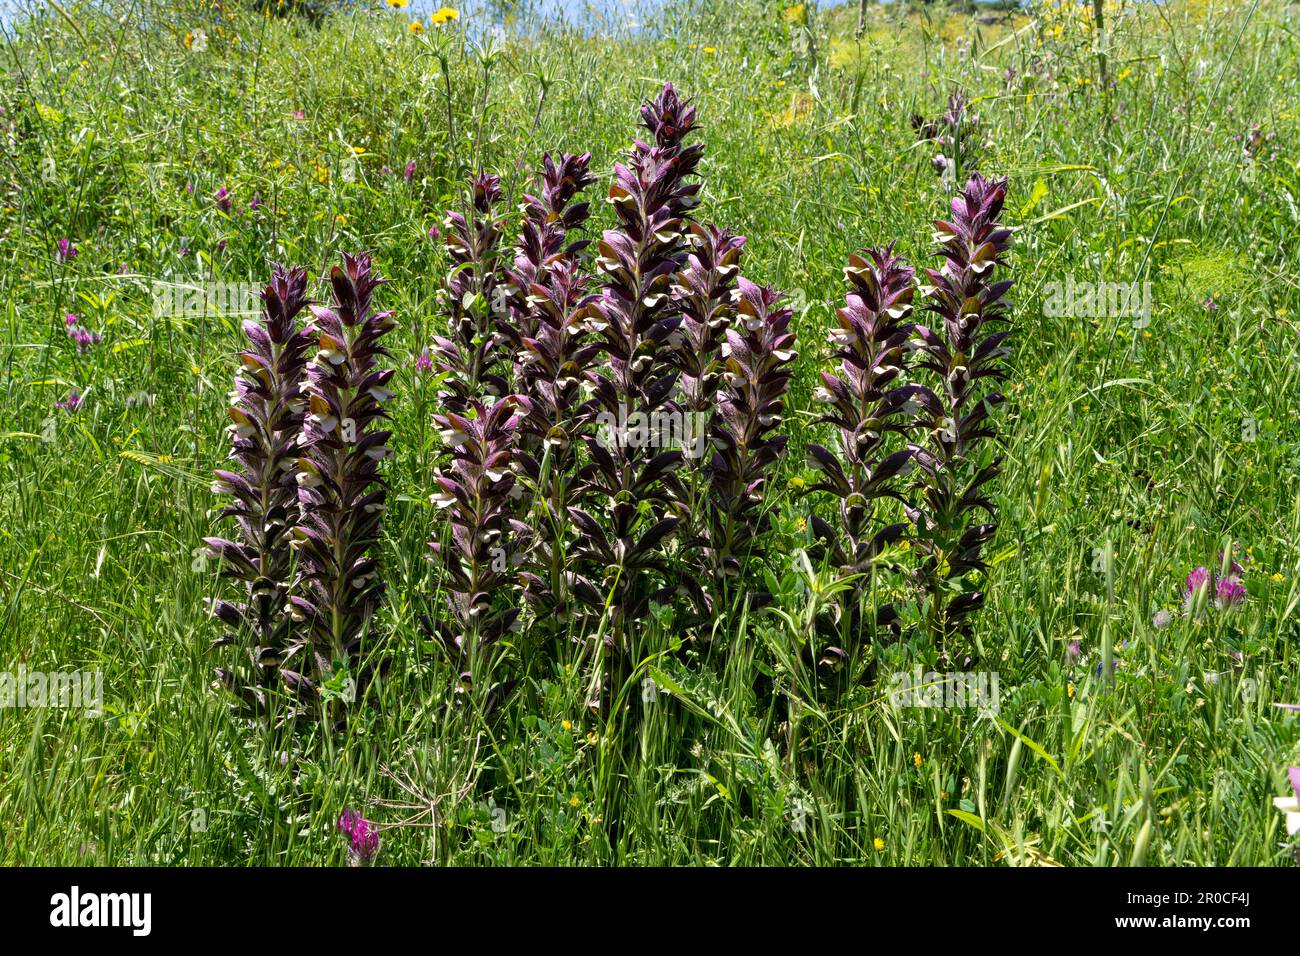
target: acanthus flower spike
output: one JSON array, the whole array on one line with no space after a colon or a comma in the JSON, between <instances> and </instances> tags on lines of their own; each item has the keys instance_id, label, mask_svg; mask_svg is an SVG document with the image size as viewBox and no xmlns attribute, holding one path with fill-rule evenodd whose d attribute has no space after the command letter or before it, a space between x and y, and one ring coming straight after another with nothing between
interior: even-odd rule
<instances>
[{"instance_id":1,"label":"acanthus flower spike","mask_svg":"<svg viewBox=\"0 0 1300 956\"><path fill-rule=\"evenodd\" d=\"M217 678L244 706L257 711L267 706L266 691L279 687L278 669L295 651L292 623L287 612L291 567L289 532L300 516L293 473L304 408L301 384L312 333L296 321L307 303L306 270L300 267L288 269L278 265L262 293L263 317L242 324L251 347L241 353L229 410L232 468L217 471L213 491L233 499L220 516L236 518L237 540L206 538L209 548L224 561L225 575L243 582L243 601L218 600L211 605L214 615L232 629L216 645L245 644L247 666L216 670Z\"/></svg>"},{"instance_id":2,"label":"acanthus flower spike","mask_svg":"<svg viewBox=\"0 0 1300 956\"><path fill-rule=\"evenodd\" d=\"M471 401L488 396L503 396L509 389L501 362L507 355L501 328L512 291L506 280L502 244L504 218L499 208L502 197L499 177L481 172L469 183L469 217L457 211L446 215L444 241L453 262L442 295L449 320L448 337L434 336L434 360L439 371L448 373L440 395L446 408L462 412Z\"/></svg>"},{"instance_id":3,"label":"acanthus flower spike","mask_svg":"<svg viewBox=\"0 0 1300 956\"><path fill-rule=\"evenodd\" d=\"M598 348L583 342L588 329L584 321L589 279L580 271L581 255L589 241L572 239L570 235L587 221L590 204L571 201L595 179L587 172L591 154L562 154L558 162L547 153L543 158L540 197L524 196L524 220L513 268L507 276L515 291L511 335L516 351L516 376L520 392L535 398L529 420L523 423L524 447L534 454L546 444L569 448L578 400L578 389Z\"/></svg>"},{"instance_id":4,"label":"acanthus flower spike","mask_svg":"<svg viewBox=\"0 0 1300 956\"><path fill-rule=\"evenodd\" d=\"M509 542L514 553L522 557L519 576L539 618L566 620L571 573L567 570L564 545L572 530L567 515L581 430L588 424L582 411L582 390L600 348L589 340L590 329L586 321L590 279L583 271L582 253L590 243L574 236L589 218L590 204L573 200L596 179L589 172L590 154L561 154L557 161L548 152L544 156L536 195L525 195L522 206L524 216L514 262L508 278L514 289L508 333L516 351L515 378L519 392L529 396L520 419L517 462L520 474L530 480L535 493L530 527L519 526Z\"/></svg>"},{"instance_id":5,"label":"acanthus flower spike","mask_svg":"<svg viewBox=\"0 0 1300 956\"><path fill-rule=\"evenodd\" d=\"M620 653L627 652L625 624L645 611L651 596L648 584L652 574L666 574L659 547L674 531L681 518L665 514L681 494L673 473L683 459L680 449L663 450L667 436L654 426L679 413L669 400L678 375L669 360L669 341L681 322L670 301L671 276L682 267L686 251L684 236L699 188L693 177L702 154L702 145L684 143L694 126L694 109L680 99L669 83L640 112L654 143L636 141L626 164L618 162L608 197L617 218L617 227L604 232L596 261L606 284L590 307L592 325L608 358L609 372L588 375L594 395L589 407L603 434L584 437L591 461L578 475L585 493L611 514L612 524L609 536L588 512L576 507L568 510L580 533L573 552L581 562L605 575L600 587L580 578L574 591L598 608L605 608L608 589L612 623L605 640Z\"/></svg>"},{"instance_id":6,"label":"acanthus flower spike","mask_svg":"<svg viewBox=\"0 0 1300 956\"><path fill-rule=\"evenodd\" d=\"M968 616L984 604L984 594L965 585L966 575L987 570L981 551L996 533L995 508L985 486L999 474L1001 460L986 451L984 441L996 438L991 415L1004 398L1000 391L985 387L1005 379L1004 359L1011 353L1006 344L1009 305L1005 298L1012 280L997 278L1011 245L1011 232L999 222L1006 193L1006 180L989 180L976 173L952 202L952 220L935 222L936 254L944 259L941 269L928 269L927 310L943 321L938 331L917 325L911 345L922 358L918 364L937 378L938 409L931 409L929 447L912 447L921 475L916 487L922 498L908 513L915 527L916 545L923 559L917 576L927 603L927 621L933 637L944 651L969 628Z\"/></svg>"},{"instance_id":7,"label":"acanthus flower spike","mask_svg":"<svg viewBox=\"0 0 1300 956\"><path fill-rule=\"evenodd\" d=\"M783 422L785 398L789 388L796 336L790 330L791 310L780 305L780 292L739 279L737 316L722 345L722 385L717 394L717 412L710 425L709 437L715 449L709 467L709 521L707 551L714 578L723 580L739 576L744 560L759 557L758 540L771 518L765 507L768 480L789 439L784 434L774 434Z\"/></svg>"},{"instance_id":8,"label":"acanthus flower spike","mask_svg":"<svg viewBox=\"0 0 1300 956\"><path fill-rule=\"evenodd\" d=\"M740 273L739 265L746 238L712 225L692 223L689 228L689 248L684 266L673 278L672 294L674 307L680 311L681 322L673 342L675 349L674 360L680 374L678 381L683 409L688 414L710 414L716 406L719 377L718 365L720 346L727 330L733 323L738 298L737 283Z\"/></svg>"},{"instance_id":9,"label":"acanthus flower spike","mask_svg":"<svg viewBox=\"0 0 1300 956\"><path fill-rule=\"evenodd\" d=\"M579 193L596 181L589 171L590 153L578 155L562 153L557 161L548 153L544 153L537 197L526 193L522 203L523 219L512 268L505 274L515 293L512 305L513 321L507 325L516 346L522 338L534 336L538 330L538 318L530 307L529 299L536 284L546 288L551 269L566 264L577 264L581 253L590 244L588 240L569 238L584 225L590 215L590 203L573 201Z\"/></svg>"},{"instance_id":10,"label":"acanthus flower spike","mask_svg":"<svg viewBox=\"0 0 1300 956\"><path fill-rule=\"evenodd\" d=\"M383 408L395 395L387 386L395 371L378 364L388 354L380 340L396 326L390 311L372 311L373 293L382 280L374 275L369 255L343 255L343 266L331 269L332 301L330 307L312 306L317 351L308 366L303 388L308 399L296 473L301 518L293 533L293 545L299 556L296 593L291 599L294 619L301 625L307 652L292 673L293 686L307 697L320 693L321 683L345 669L356 694L363 693L376 665L361 666L363 646L370 633L373 616L385 592L374 553L387 497L379 466L391 452L388 431L378 427L387 416Z\"/></svg>"},{"instance_id":11,"label":"acanthus flower spike","mask_svg":"<svg viewBox=\"0 0 1300 956\"><path fill-rule=\"evenodd\" d=\"M736 286L745 238L709 224L690 223L684 264L671 280L672 305L680 314L680 324L669 340L668 359L678 372L675 413L680 416L679 436L684 457L683 500L675 507L683 523L677 534L689 549L704 549L698 553L707 559L714 549L709 547L710 528L704 512L708 501L708 429L715 412L719 410L720 357L724 335L733 323L740 294ZM712 614L714 595L693 561L684 566L680 584L692 596L699 610L706 615Z\"/></svg>"},{"instance_id":12,"label":"acanthus flower spike","mask_svg":"<svg viewBox=\"0 0 1300 956\"><path fill-rule=\"evenodd\" d=\"M527 400L513 394L489 406L475 400L464 415L452 412L433 417L451 457L448 465L434 474L437 490L430 500L449 518L449 539L429 542L433 558L444 570L448 604L454 624L449 627L426 622L453 662L462 669L462 685L471 680L481 661L486 669L492 663L483 656L515 624L519 611L514 607L502 607L499 594L509 586L519 554L511 555L515 538L523 528L510 517L513 500L520 491L515 474L515 451L520 425L530 405Z\"/></svg>"},{"instance_id":13,"label":"acanthus flower spike","mask_svg":"<svg viewBox=\"0 0 1300 956\"><path fill-rule=\"evenodd\" d=\"M890 500L902 502L913 456L904 439L923 408L937 409L937 400L926 388L904 383L906 348L914 297L914 271L887 247L852 255L844 271L850 288L830 336L839 363L838 374L823 373L814 397L828 407L820 420L836 427L837 452L814 443L808 446L808 464L823 474L820 481L808 487L807 492L828 492L839 500L837 520L833 524L816 515L812 516L813 533L819 544L812 551L814 558L828 557L840 573L857 576L851 613L843 617L844 639L862 640L861 625L888 626L897 615L889 605L875 610L874 622L863 620L856 610L859 596L867 593L878 556L900 539L907 527L905 522L880 523L882 504Z\"/></svg>"}]
</instances>

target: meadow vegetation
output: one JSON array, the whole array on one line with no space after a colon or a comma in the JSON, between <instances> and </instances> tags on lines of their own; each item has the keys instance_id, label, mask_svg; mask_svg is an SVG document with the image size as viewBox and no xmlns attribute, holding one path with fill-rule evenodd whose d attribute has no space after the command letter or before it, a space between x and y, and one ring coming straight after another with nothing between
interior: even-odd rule
<instances>
[{"instance_id":1,"label":"meadow vegetation","mask_svg":"<svg viewBox=\"0 0 1300 956\"><path fill-rule=\"evenodd\" d=\"M672 5L641 15L641 29L597 33L447 11L417 20L402 2L311 18L217 4L136 2L48 9L5 27L0 47L0 671L103 672L97 708L0 707L0 862L54 864L421 864L1286 865L1299 848L1273 807L1300 752L1300 667L1300 432L1291 407L1300 400L1300 12L1278 0L1104 4L1034 4L1011 13L893 5L827 9L770 0ZM702 526L664 541L644 570L604 581L600 534L572 515L573 559L501 516L498 528L525 543L533 581L525 583L488 560L470 588L449 558L449 411L486 423L485 375L463 362L491 294L481 262L446 240L473 233L478 198L496 188L509 260L523 219L549 223L543 154L568 155L591 210L569 222L575 240L625 228L623 204L603 201L666 83L695 110L698 186L677 209L745 238L742 251L700 226L691 247L740 266L739 300L683 273L686 332L707 347L711 302L772 328L784 407L757 511L734 488L716 509L689 462L674 511L654 496L628 522L671 514ZM306 269L276 276L277 296L366 313L384 377L362 423L386 433L375 470L386 486L382 525L350 530L368 547L366 592L316 645L359 656L341 668L322 655L308 716L289 722L235 708L213 669L249 703L212 606L238 587L219 575L233 530L212 473L229 467L231 386L274 263ZM1007 182L995 276L1008 279L1005 370L986 445L1002 462L983 488L998 525L964 566L915 513L938 466L925 459L860 529L826 477L852 454L818 394L852 342L827 340L855 283L869 299L889 265L863 252L889 246L924 285L946 242L934 230L974 173ZM518 474L543 499L567 503L543 409L521 441L538 466ZM913 686L934 671L996 676L996 707L966 706ZM328 468L330 380L311 381L309 473ZM595 290L618 271L596 242L570 256ZM707 371L677 356L689 406L708 411ZM944 329L941 298L917 289L908 322ZM655 384L607 362L600 373L645 404ZM505 337L496 361L512 385L532 375ZM941 408L911 440L948 453ZM937 336L897 351L947 370ZM553 393L552 418L574 408L574 395ZM947 378L912 369L943 400ZM705 602L681 575L717 586ZM598 523L625 520L586 501ZM574 472L595 453L574 443Z\"/></svg>"}]
</instances>

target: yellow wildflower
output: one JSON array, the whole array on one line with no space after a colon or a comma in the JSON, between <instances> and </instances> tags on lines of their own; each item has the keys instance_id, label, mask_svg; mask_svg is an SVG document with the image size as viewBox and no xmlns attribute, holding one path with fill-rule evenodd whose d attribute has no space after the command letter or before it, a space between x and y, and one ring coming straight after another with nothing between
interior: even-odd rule
<instances>
[{"instance_id":1,"label":"yellow wildflower","mask_svg":"<svg viewBox=\"0 0 1300 956\"><path fill-rule=\"evenodd\" d=\"M422 23L419 21L411 21L408 27L409 32L414 35L422 33L424 28Z\"/></svg>"},{"instance_id":2,"label":"yellow wildflower","mask_svg":"<svg viewBox=\"0 0 1300 956\"><path fill-rule=\"evenodd\" d=\"M874 846L875 850L879 852L884 850L886 846L885 842L882 838L878 837L874 839Z\"/></svg>"},{"instance_id":3,"label":"yellow wildflower","mask_svg":"<svg viewBox=\"0 0 1300 956\"><path fill-rule=\"evenodd\" d=\"M400 9L406 8L409 4L409 0L387 0L387 5L389 8Z\"/></svg>"},{"instance_id":4,"label":"yellow wildflower","mask_svg":"<svg viewBox=\"0 0 1300 956\"><path fill-rule=\"evenodd\" d=\"M446 22L459 19L459 12L453 8L444 6L430 16L430 20L435 25L440 25Z\"/></svg>"}]
</instances>

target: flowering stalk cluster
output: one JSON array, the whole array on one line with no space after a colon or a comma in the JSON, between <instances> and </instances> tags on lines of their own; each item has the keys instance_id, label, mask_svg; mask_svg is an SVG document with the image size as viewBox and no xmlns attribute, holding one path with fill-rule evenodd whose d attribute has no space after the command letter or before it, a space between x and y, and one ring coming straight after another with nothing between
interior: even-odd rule
<instances>
[{"instance_id":1,"label":"flowering stalk cluster","mask_svg":"<svg viewBox=\"0 0 1300 956\"><path fill-rule=\"evenodd\" d=\"M293 473L305 404L301 389L311 335L297 321L307 301L305 269L275 266L270 284L262 292L263 316L242 325L251 347L242 352L229 411L232 469L217 471L213 491L233 499L220 515L236 519L236 540L205 538L212 551L223 559L226 577L242 582L242 601L218 600L213 605L214 614L232 630L216 644L242 643L247 651L248 668L217 670L218 680L246 704L258 709L265 707L267 691L280 685L279 666L293 656L295 643L287 610L291 568L289 533L300 517Z\"/></svg>"},{"instance_id":2,"label":"flowering stalk cluster","mask_svg":"<svg viewBox=\"0 0 1300 956\"><path fill-rule=\"evenodd\" d=\"M913 445L914 459L922 474L916 486L922 499L908 510L922 562L917 575L928 601L928 626L941 648L968 629L968 615L983 605L985 595L964 585L969 572L986 570L981 551L996 531L994 504L984 488L1000 471L1000 460L984 452L983 441L996 437L989 413L1004 400L1001 392L985 387L1006 377L1003 361L1010 353L1004 342L1010 330L997 328L1008 324L1006 296L1012 281L996 278L1011 244L1011 232L998 222L1006 195L1006 180L989 180L976 173L952 202L952 221L936 221L937 254L944 260L940 269L929 269L928 310L943 321L938 331L917 325L911 345L920 356L919 365L940 379L936 405L928 404L929 446ZM989 520L976 520L981 511Z\"/></svg>"},{"instance_id":3,"label":"flowering stalk cluster","mask_svg":"<svg viewBox=\"0 0 1300 956\"><path fill-rule=\"evenodd\" d=\"M499 191L476 179L477 210L472 220L449 219L455 279L449 283L452 333L437 342L436 360L461 383L435 419L450 444L449 462L437 475L436 501L448 525L433 548L449 595L450 624L429 626L473 678L480 649L492 646L519 623L518 588L544 632L571 631L588 608L601 624L576 630L603 638L611 673L592 679L592 705L601 703L601 686L618 687L629 663L629 624L643 616L651 601L687 592L708 609L710 583L736 577L767 526L765 485L786 441L778 433L795 354L790 314L774 291L739 278L743 237L692 221L702 147L688 142L695 130L696 112L669 84L640 110L645 132L615 169L609 197L617 221L597 242L592 273L582 241L573 239L589 215L578 195L591 181L588 155L544 157L535 195L526 196L513 264L495 284L508 283L507 323L497 323L487 362L472 370L470 344L489 324L466 324L465 303L484 297L487 283L465 284L469 278L497 275L499 220L493 210ZM509 346L513 354L513 383L481 375ZM532 496L527 509L512 502L526 492ZM683 482L682 462L694 462Z\"/></svg>"},{"instance_id":4,"label":"flowering stalk cluster","mask_svg":"<svg viewBox=\"0 0 1300 956\"><path fill-rule=\"evenodd\" d=\"M387 417L383 407L395 395L387 386L394 370L379 367L379 359L388 355L380 340L395 327L391 312L372 311L373 294L381 280L372 273L370 257L343 255L343 266L331 269L332 306L312 306L317 351L303 382L308 401L297 463L300 521L293 531L293 546L299 554L298 586L289 601L309 657L297 667L296 684L307 692L319 691L318 682L342 670L354 675L356 692L362 691L372 671L357 672L362 643L385 590L372 552L379 536L386 495L378 466L390 454L389 431L376 427Z\"/></svg>"}]
</instances>

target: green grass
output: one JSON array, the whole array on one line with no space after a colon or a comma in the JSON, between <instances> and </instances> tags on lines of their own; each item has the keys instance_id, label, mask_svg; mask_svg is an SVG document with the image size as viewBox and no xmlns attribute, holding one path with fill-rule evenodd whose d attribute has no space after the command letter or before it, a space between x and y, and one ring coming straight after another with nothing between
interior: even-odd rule
<instances>
[{"instance_id":1,"label":"green grass","mask_svg":"<svg viewBox=\"0 0 1300 956\"><path fill-rule=\"evenodd\" d=\"M409 35L404 11L333 18L318 29L234 14L218 34L211 13L122 5L125 20L72 6L0 46L0 103L21 131L0 153L0 670L103 670L105 710L0 709L0 862L56 864L342 864L339 812L356 806L384 827L383 864L848 864L1287 865L1297 848L1271 803L1300 754L1300 721L1272 704L1299 701L1300 406L1300 23L1293 6L1182 1L1112 13L1103 53L1114 90L1102 91L1096 50L1076 19L1056 31L1038 14L990 24L957 14L876 7L862 40L853 38L854 10L820 11L806 33L771 4L729 3L665 21L662 37L607 39L548 33L475 53L458 26ZM632 137L637 105L667 79L696 100L707 146L702 216L748 235L745 273L801 296L795 409L808 410L847 254L894 239L910 262L923 262L948 195L909 126L911 113L937 114L949 89L967 89L980 116L981 168L1011 177L1007 220L1017 228L1014 384L1001 417L1006 471L995 487L1001 525L970 653L1001 678L998 721L963 710L894 710L873 685L832 700L801 691L787 665L828 576L801 581L792 564L812 502L787 493L813 430L793 413L794 447L781 476L773 577L780 613L733 611L708 635L688 634L666 610L638 632L636 685L653 672L670 694L602 718L585 710L586 665L571 644L548 647L510 703L489 717L449 703L456 676L430 652L417 620L441 600L424 548L433 529L434 397L411 363L437 326L435 296L446 259L426 234L479 164L514 179L546 149L590 150L602 180ZM222 587L197 550L214 526L209 474L225 456L223 407L239 342L237 315L154 320L149 285L159 279L259 282L272 258L324 268L340 249L371 249L397 317L392 493L381 558L390 597L377 623L394 663L378 694L341 735L261 735L233 718L209 683L217 631L201 604ZM1045 315L1044 285L1079 280L1153 283L1152 323ZM1183 577L1233 541L1242 547L1250 596L1241 608L1192 620L1180 614ZM1260 123L1277 155L1251 165L1233 137ZM105 339L79 356L62 328L70 310ZM798 702L802 739L792 755L773 686ZM882 651L882 670L909 670L928 653L920 642ZM1106 634L1123 651L1113 686L1093 679ZM264 210L232 219L211 201L219 186ZM206 22L207 51L186 50L183 34ZM75 415L53 408L74 387L87 399ZM81 252L65 266L53 254L65 235ZM1158 609L1176 611L1168 628L1152 627Z\"/></svg>"}]
</instances>

